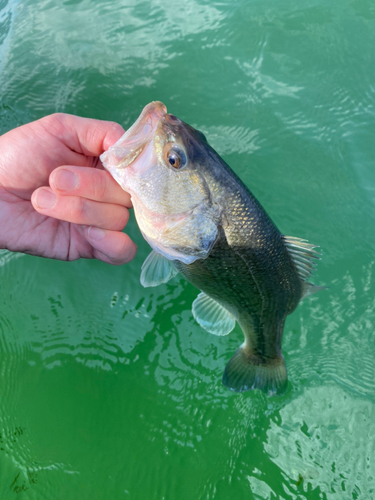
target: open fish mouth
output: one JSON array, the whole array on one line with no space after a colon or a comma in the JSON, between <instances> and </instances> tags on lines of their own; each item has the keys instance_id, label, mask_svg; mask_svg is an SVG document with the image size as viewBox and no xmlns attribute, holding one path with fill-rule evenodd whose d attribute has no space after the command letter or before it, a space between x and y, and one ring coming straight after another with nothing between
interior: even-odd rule
<instances>
[{"instance_id":1,"label":"open fish mouth","mask_svg":"<svg viewBox=\"0 0 375 500\"><path fill-rule=\"evenodd\" d=\"M119 169L125 168L134 162L140 155L146 146L152 140L154 133L161 118L167 114L167 109L165 105L159 101L155 101L150 103L145 107L136 121L114 145L106 152L101 155L101 161L106 163L106 168L110 170L112 166Z\"/></svg>"}]
</instances>

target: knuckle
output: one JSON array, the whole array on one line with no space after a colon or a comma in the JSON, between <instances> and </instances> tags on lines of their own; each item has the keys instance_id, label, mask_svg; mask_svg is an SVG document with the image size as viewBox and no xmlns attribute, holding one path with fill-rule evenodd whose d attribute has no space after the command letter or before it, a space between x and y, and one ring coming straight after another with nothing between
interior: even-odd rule
<instances>
[{"instance_id":1,"label":"knuckle","mask_svg":"<svg viewBox=\"0 0 375 500\"><path fill-rule=\"evenodd\" d=\"M65 118L65 114L63 113L53 113L51 114L41 118L40 121L43 125L48 126L52 126L58 124L60 124Z\"/></svg>"},{"instance_id":2,"label":"knuckle","mask_svg":"<svg viewBox=\"0 0 375 500\"><path fill-rule=\"evenodd\" d=\"M76 219L77 217L77 220L85 222L86 210L86 204L83 198L77 196L74 208L75 216Z\"/></svg>"},{"instance_id":3,"label":"knuckle","mask_svg":"<svg viewBox=\"0 0 375 500\"><path fill-rule=\"evenodd\" d=\"M57 137L63 137L65 124L66 124L68 115L64 113L54 113L41 118L38 121L39 125L43 128L43 130Z\"/></svg>"},{"instance_id":4,"label":"knuckle","mask_svg":"<svg viewBox=\"0 0 375 500\"><path fill-rule=\"evenodd\" d=\"M117 218L114 223L116 230L123 230L126 226L128 222L129 218L129 211L125 208L121 207L119 211L118 210Z\"/></svg>"},{"instance_id":5,"label":"knuckle","mask_svg":"<svg viewBox=\"0 0 375 500\"><path fill-rule=\"evenodd\" d=\"M107 184L105 176L101 175L96 175L95 177L95 181L92 186L94 199L99 201L104 200L106 199L107 185ZM102 174L102 172L99 173Z\"/></svg>"}]
</instances>

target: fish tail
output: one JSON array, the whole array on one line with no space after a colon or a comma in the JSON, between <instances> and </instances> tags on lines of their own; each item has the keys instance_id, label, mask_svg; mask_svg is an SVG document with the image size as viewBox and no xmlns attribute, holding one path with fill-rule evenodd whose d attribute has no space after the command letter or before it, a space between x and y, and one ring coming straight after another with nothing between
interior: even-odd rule
<instances>
[{"instance_id":1,"label":"fish tail","mask_svg":"<svg viewBox=\"0 0 375 500\"><path fill-rule=\"evenodd\" d=\"M222 380L223 384L229 389L236 392L243 392L248 390L259 389L270 395L280 395L286 390L287 384L287 372L283 356L270 359L264 359L252 353L246 348L244 343L229 361L225 368Z\"/></svg>"}]
</instances>

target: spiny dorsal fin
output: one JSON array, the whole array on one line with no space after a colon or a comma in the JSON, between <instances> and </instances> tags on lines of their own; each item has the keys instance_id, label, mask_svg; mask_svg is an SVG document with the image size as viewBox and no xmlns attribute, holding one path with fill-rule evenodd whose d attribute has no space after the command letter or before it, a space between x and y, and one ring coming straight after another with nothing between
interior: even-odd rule
<instances>
[{"instance_id":1,"label":"spiny dorsal fin","mask_svg":"<svg viewBox=\"0 0 375 500\"><path fill-rule=\"evenodd\" d=\"M315 261L321 259L321 254L315 250L313 250L319 246L308 243L306 240L294 237L287 236L283 236L284 241L291 257L298 271L298 273L302 281L306 281L313 274L316 269Z\"/></svg>"}]
</instances>

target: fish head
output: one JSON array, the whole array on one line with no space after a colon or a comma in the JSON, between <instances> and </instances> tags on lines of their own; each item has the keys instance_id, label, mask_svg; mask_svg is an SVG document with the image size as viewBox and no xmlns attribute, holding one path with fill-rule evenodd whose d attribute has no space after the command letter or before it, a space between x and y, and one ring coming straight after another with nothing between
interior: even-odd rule
<instances>
[{"instance_id":1,"label":"fish head","mask_svg":"<svg viewBox=\"0 0 375 500\"><path fill-rule=\"evenodd\" d=\"M137 222L145 238L155 250L171 260L178 259L186 263L190 263L199 258L206 258L216 239L219 216L218 209L213 202L210 190L203 174L202 166L207 156L207 143L203 134L167 112L165 105L160 102L152 102L145 107L135 123L114 146L101 156L103 164L122 188L131 194Z\"/></svg>"}]
</instances>

